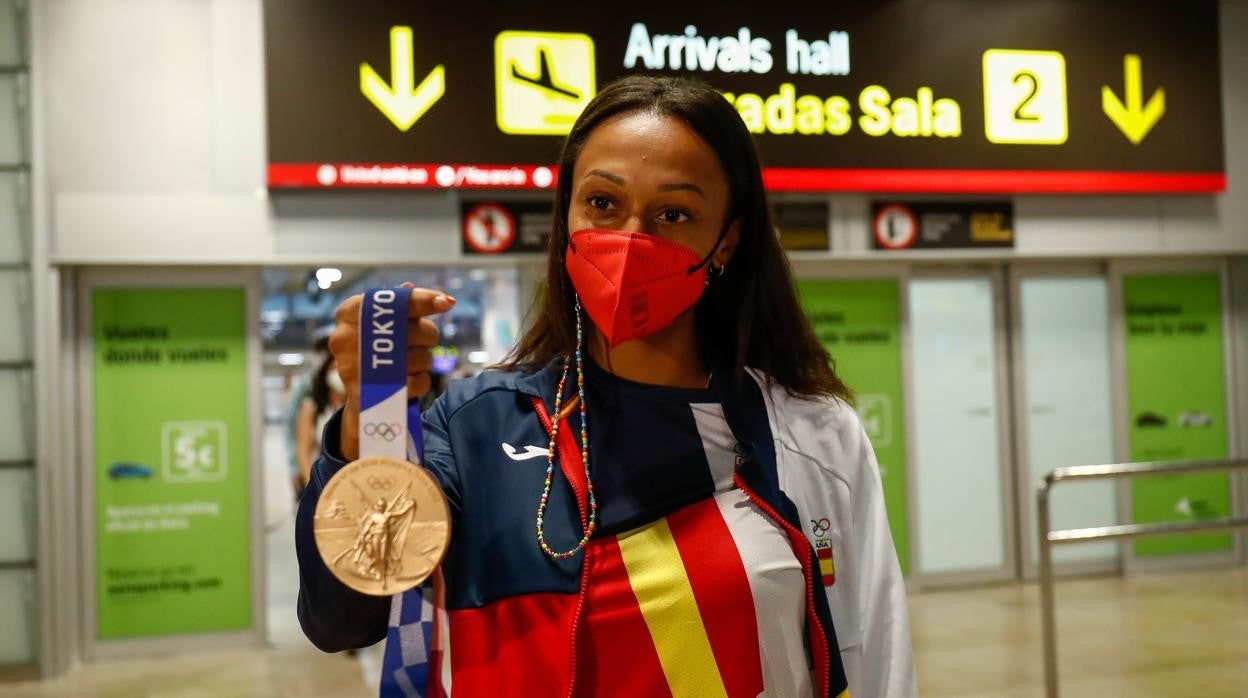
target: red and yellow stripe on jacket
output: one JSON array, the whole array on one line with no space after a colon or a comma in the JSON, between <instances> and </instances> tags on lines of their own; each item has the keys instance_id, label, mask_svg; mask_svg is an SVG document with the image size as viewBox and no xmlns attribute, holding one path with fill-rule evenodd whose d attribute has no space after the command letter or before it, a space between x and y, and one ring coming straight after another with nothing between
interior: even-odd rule
<instances>
[{"instance_id":1,"label":"red and yellow stripe on jacket","mask_svg":"<svg viewBox=\"0 0 1248 698\"><path fill-rule=\"evenodd\" d=\"M731 507L731 492L727 496L709 498L629 533L594 542L587 573L589 585L587 619L582 634L585 651L592 652L592 661L582 661L578 694L586 696L692 696L721 697L756 696L765 690L758 627L752 590L734 536L720 510L721 502ZM804 671L805 657L796 657Z\"/></svg>"}]
</instances>

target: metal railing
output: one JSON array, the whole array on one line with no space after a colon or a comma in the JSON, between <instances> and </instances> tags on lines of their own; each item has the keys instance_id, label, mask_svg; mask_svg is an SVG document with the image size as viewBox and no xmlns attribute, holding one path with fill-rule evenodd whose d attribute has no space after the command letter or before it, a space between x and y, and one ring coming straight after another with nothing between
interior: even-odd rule
<instances>
[{"instance_id":1,"label":"metal railing","mask_svg":"<svg viewBox=\"0 0 1248 698\"><path fill-rule=\"evenodd\" d=\"M1115 539L1123 539L1162 534L1192 533L1248 527L1248 518L1229 517L1182 522L1142 524L1128 524L1050 531L1049 492L1056 483L1077 480L1112 479L1165 474L1184 474L1213 471L1228 471L1248 468L1248 459L1149 463L1133 463L1066 467L1057 469L1044 478L1037 488L1036 500L1038 516L1040 588L1046 696L1054 698L1058 697L1058 673L1052 562L1052 545Z\"/></svg>"}]
</instances>

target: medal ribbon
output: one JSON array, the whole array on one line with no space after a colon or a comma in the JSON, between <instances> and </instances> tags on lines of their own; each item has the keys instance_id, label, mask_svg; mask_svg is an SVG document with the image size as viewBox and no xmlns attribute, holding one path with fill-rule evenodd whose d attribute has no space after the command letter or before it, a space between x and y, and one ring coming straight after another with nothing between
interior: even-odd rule
<instances>
[{"instance_id":1,"label":"medal ribbon","mask_svg":"<svg viewBox=\"0 0 1248 698\"><path fill-rule=\"evenodd\" d=\"M360 459L380 456L420 463L423 456L419 400L407 401L407 349L409 310L412 288L382 288L366 291L361 307L360 334L361 389L359 451Z\"/></svg>"}]
</instances>

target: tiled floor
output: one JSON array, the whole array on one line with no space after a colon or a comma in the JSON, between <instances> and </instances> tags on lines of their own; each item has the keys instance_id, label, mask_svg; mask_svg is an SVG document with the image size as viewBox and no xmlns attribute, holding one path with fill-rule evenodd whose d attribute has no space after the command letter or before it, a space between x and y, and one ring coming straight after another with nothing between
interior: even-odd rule
<instances>
[{"instance_id":1,"label":"tiled floor","mask_svg":"<svg viewBox=\"0 0 1248 698\"><path fill-rule=\"evenodd\" d=\"M1063 696L1112 697L1248 697L1248 570L1241 568L1178 574L1149 574L1127 580L1112 578L1061 582L1058 588L1059 626ZM318 696L350 698L376 695L359 660L322 654L307 644L293 621L293 607L288 595L276 592L293 582L293 559L281 557L281 548L289 538L289 525L283 525L272 534L275 555L272 617L273 643L270 647L98 663L80 667L67 676L51 681L0 686L0 696L23 698L71 696L89 698L150 698ZM1014 585L966 590L915 594L911 600L913 631L923 698L1004 698L1041 696L1042 679L1036 587Z\"/></svg>"},{"instance_id":2,"label":"tiled floor","mask_svg":"<svg viewBox=\"0 0 1248 698\"><path fill-rule=\"evenodd\" d=\"M1063 696L1112 697L1248 697L1248 569L1238 568L1175 574L1142 574L1129 579L1114 577L1059 582L1057 589L1059 664ZM915 594L910 601L918 669L924 698L1041 697L1043 682L1040 640L1039 597L1036 585L1013 585L971 590Z\"/></svg>"},{"instance_id":3,"label":"tiled floor","mask_svg":"<svg viewBox=\"0 0 1248 698\"><path fill-rule=\"evenodd\" d=\"M268 537L270 646L124 660L108 660L80 666L66 676L48 681L0 685L0 697L7 698L267 698L317 696L340 698L371 698L376 696L376 683L367 681L361 661L344 655L327 655L312 647L301 634L295 615L295 600L291 589L297 589L297 569L293 548L293 525L288 515L272 523Z\"/></svg>"}]
</instances>

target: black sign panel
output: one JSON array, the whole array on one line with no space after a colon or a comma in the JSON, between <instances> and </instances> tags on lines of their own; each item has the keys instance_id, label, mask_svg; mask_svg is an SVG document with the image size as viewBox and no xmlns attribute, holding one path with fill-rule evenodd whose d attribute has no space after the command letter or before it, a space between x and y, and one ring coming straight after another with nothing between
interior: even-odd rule
<instances>
[{"instance_id":1,"label":"black sign panel","mask_svg":"<svg viewBox=\"0 0 1248 698\"><path fill-rule=\"evenodd\" d=\"M457 3L430 5L399 0L347 3L336 0L265 0L270 180L271 187L446 187L543 188L551 185L563 135L595 91L617 76L637 72L698 77L724 92L755 134L770 189L822 191L1085 192L1218 191L1225 187L1216 2L1212 0L1010 0L902 0L767 6L750 12L636 1L605 11L589 11L583 3Z\"/></svg>"},{"instance_id":2,"label":"black sign panel","mask_svg":"<svg viewBox=\"0 0 1248 698\"><path fill-rule=\"evenodd\" d=\"M969 248L1009 248L1015 245L1013 206L1010 202L974 202L970 203L930 202L914 203L889 202L872 204L872 244L875 249L884 250Z\"/></svg>"},{"instance_id":3,"label":"black sign panel","mask_svg":"<svg viewBox=\"0 0 1248 698\"><path fill-rule=\"evenodd\" d=\"M829 208L826 202L786 202L776 204L774 208L775 214L775 224L779 234L782 247L789 251L827 251L829 247Z\"/></svg>"},{"instance_id":4,"label":"black sign panel","mask_svg":"<svg viewBox=\"0 0 1248 698\"><path fill-rule=\"evenodd\" d=\"M481 201L461 203L461 249L465 255L534 254L545 254L552 226L552 202Z\"/></svg>"}]
</instances>

